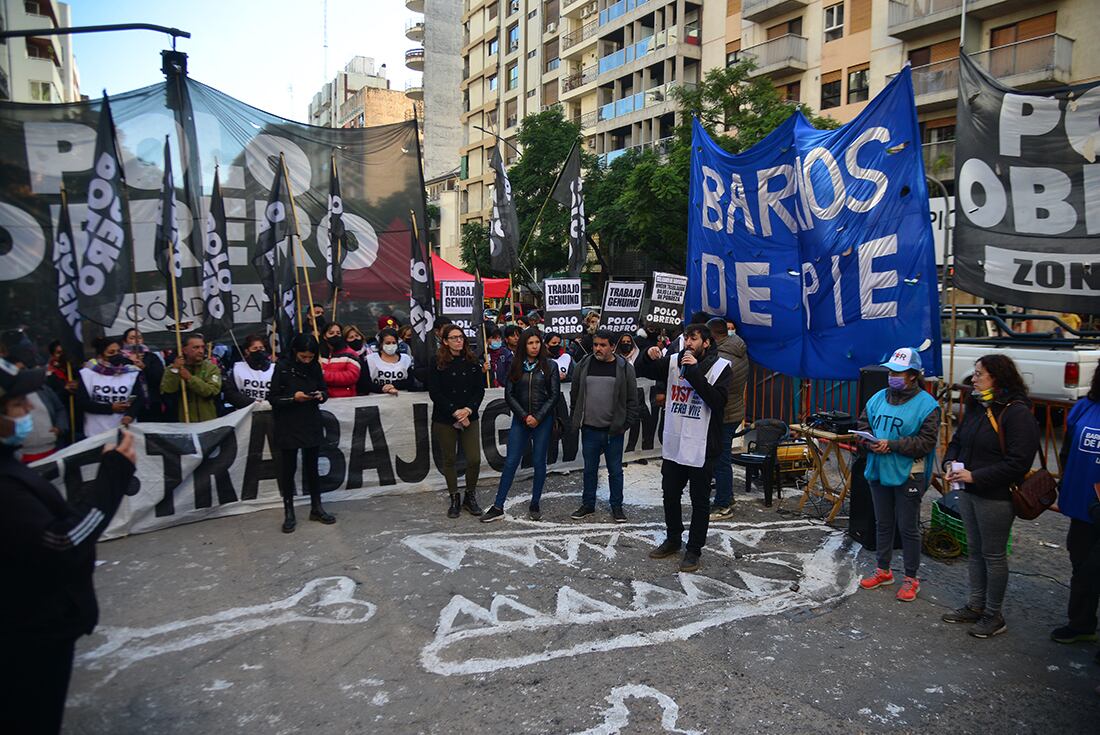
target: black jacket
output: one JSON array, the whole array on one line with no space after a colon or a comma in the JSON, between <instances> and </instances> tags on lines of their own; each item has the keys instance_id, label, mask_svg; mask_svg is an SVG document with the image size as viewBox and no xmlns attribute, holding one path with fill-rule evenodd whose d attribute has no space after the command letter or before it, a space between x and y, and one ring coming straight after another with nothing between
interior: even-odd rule
<instances>
[{"instance_id":1,"label":"black jacket","mask_svg":"<svg viewBox=\"0 0 1100 735\"><path fill-rule=\"evenodd\" d=\"M706 380L706 375L720 356L713 346L698 363L683 367L683 376L711 411L707 435L706 458L709 463L716 458L722 451L724 411L733 377L732 366L724 368L713 386ZM670 357L678 353L670 351L658 360L651 360L644 354L640 356L641 369L639 373L655 381L657 393L666 393L667 387Z\"/></svg>"},{"instance_id":2,"label":"black jacket","mask_svg":"<svg viewBox=\"0 0 1100 735\"><path fill-rule=\"evenodd\" d=\"M612 423L608 430L610 434L616 436L624 433L632 426L639 416L640 408L637 392L637 382L635 368L619 355L615 355L616 372L614 390L616 398L613 408ZM576 367L570 390L570 408L571 422L574 429L578 430L582 427L587 397L587 379L590 366L596 358L593 353L582 358Z\"/></svg>"},{"instance_id":3,"label":"black jacket","mask_svg":"<svg viewBox=\"0 0 1100 735\"><path fill-rule=\"evenodd\" d=\"M274 411L275 444L282 449L293 449L319 447L321 443L323 428L320 405L329 398L321 368L317 359L307 364L298 362L294 357L279 360L273 373L268 399ZM294 395L299 391L308 394L319 391L323 396L321 401L314 400L295 402Z\"/></svg>"},{"instance_id":4,"label":"black jacket","mask_svg":"<svg viewBox=\"0 0 1100 735\"><path fill-rule=\"evenodd\" d=\"M470 408L472 412L469 417L470 421L478 420L478 410L483 400L486 387L486 376L482 369L482 363L458 359L452 360L441 370L436 359L433 355L429 368L428 379L428 390L433 403L432 421L436 423L454 424L453 412L461 408Z\"/></svg>"},{"instance_id":5,"label":"black jacket","mask_svg":"<svg viewBox=\"0 0 1100 735\"><path fill-rule=\"evenodd\" d=\"M95 482L68 503L53 485L15 459L12 450L5 447L0 453L0 555L3 559L2 585L6 591L0 609L0 629L7 635L23 635L60 640L71 639L91 633L98 621L98 609L93 582L96 542L111 520L134 473L134 464L115 451L104 455Z\"/></svg>"},{"instance_id":6,"label":"black jacket","mask_svg":"<svg viewBox=\"0 0 1100 735\"><path fill-rule=\"evenodd\" d=\"M550 361L549 377L539 366L532 372L523 371L518 381L513 382L509 375L504 384L505 399L514 416L522 420L529 415L533 416L540 424L553 414L556 403L560 395L560 372L557 365Z\"/></svg>"},{"instance_id":7,"label":"black jacket","mask_svg":"<svg viewBox=\"0 0 1100 735\"><path fill-rule=\"evenodd\" d=\"M964 418L956 430L944 454L944 464L959 460L972 475L973 482L966 485L964 490L983 497L1005 500L1011 500L1010 486L1022 480L1033 464L1040 444L1039 426L1031 411L1030 403L1025 395L1011 395L997 398L989 409L1000 427L1004 440L1005 452L1001 452L1001 444L984 408L972 398L967 400Z\"/></svg>"}]
</instances>

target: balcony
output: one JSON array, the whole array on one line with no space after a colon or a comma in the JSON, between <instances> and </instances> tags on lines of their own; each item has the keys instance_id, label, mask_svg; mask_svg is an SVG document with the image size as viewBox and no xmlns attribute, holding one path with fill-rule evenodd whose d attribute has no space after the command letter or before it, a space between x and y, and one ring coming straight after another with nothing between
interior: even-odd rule
<instances>
[{"instance_id":1,"label":"balcony","mask_svg":"<svg viewBox=\"0 0 1100 735\"><path fill-rule=\"evenodd\" d=\"M953 180L955 171L955 140L934 142L922 144L922 155L924 162L925 174L941 181Z\"/></svg>"},{"instance_id":2,"label":"balcony","mask_svg":"<svg viewBox=\"0 0 1100 735\"><path fill-rule=\"evenodd\" d=\"M1055 83L1068 84L1072 78L1070 64L1072 56L1073 41L1057 33L969 54L971 58L991 75L1007 86L1022 88ZM957 96L959 68L957 57L912 69L915 103L920 111L954 107Z\"/></svg>"},{"instance_id":3,"label":"balcony","mask_svg":"<svg viewBox=\"0 0 1100 735\"><path fill-rule=\"evenodd\" d=\"M743 20L757 23L761 23L783 14L809 6L809 0L743 0L741 14Z\"/></svg>"},{"instance_id":4,"label":"balcony","mask_svg":"<svg viewBox=\"0 0 1100 735\"><path fill-rule=\"evenodd\" d=\"M406 8L410 11L417 13L424 13L425 0L405 0Z\"/></svg>"},{"instance_id":5,"label":"balcony","mask_svg":"<svg viewBox=\"0 0 1100 735\"><path fill-rule=\"evenodd\" d=\"M628 95L598 108L597 113L597 122L602 122L625 116L647 108L653 108L666 103L675 102L670 93L672 89L681 85L675 82L670 82L642 92ZM661 114L660 110L653 114ZM695 85L683 85L691 87Z\"/></svg>"},{"instance_id":6,"label":"balcony","mask_svg":"<svg viewBox=\"0 0 1100 735\"><path fill-rule=\"evenodd\" d=\"M405 96L411 100L423 100L424 95L423 84L421 80L410 80L405 82Z\"/></svg>"},{"instance_id":7,"label":"balcony","mask_svg":"<svg viewBox=\"0 0 1100 735\"><path fill-rule=\"evenodd\" d=\"M765 75L774 77L808 70L807 55L807 38L798 35L788 34L742 50L741 55L755 60L756 68L752 71L753 76Z\"/></svg>"},{"instance_id":8,"label":"balcony","mask_svg":"<svg viewBox=\"0 0 1100 735\"><path fill-rule=\"evenodd\" d=\"M598 75L598 67L594 64L583 68L562 78L561 85L561 90L563 94L579 88L595 81Z\"/></svg>"},{"instance_id":9,"label":"balcony","mask_svg":"<svg viewBox=\"0 0 1100 735\"><path fill-rule=\"evenodd\" d=\"M601 74L605 73L654 53L668 46L673 46L678 42L677 28L671 28L642 39L636 43L600 58L598 62L598 72Z\"/></svg>"},{"instance_id":10,"label":"balcony","mask_svg":"<svg viewBox=\"0 0 1100 735\"><path fill-rule=\"evenodd\" d=\"M598 20L598 24L602 26L613 21L648 2L648 0L621 0L610 5L599 13Z\"/></svg>"},{"instance_id":11,"label":"balcony","mask_svg":"<svg viewBox=\"0 0 1100 735\"><path fill-rule=\"evenodd\" d=\"M591 6L599 4L594 0L561 0L559 13L560 17L580 17L582 13L587 12Z\"/></svg>"},{"instance_id":12,"label":"balcony","mask_svg":"<svg viewBox=\"0 0 1100 735\"><path fill-rule=\"evenodd\" d=\"M640 151L653 150L661 157L666 156L670 145L675 139L674 135L657 140L633 145L605 153L597 156L602 166L607 167L618 158L630 151Z\"/></svg>"},{"instance_id":13,"label":"balcony","mask_svg":"<svg viewBox=\"0 0 1100 735\"><path fill-rule=\"evenodd\" d=\"M890 36L905 40L923 37L939 32L959 28L962 0L889 0L888 6L887 30ZM1026 6L1029 0L967 0L967 15L982 19L990 19Z\"/></svg>"},{"instance_id":14,"label":"balcony","mask_svg":"<svg viewBox=\"0 0 1100 735\"><path fill-rule=\"evenodd\" d=\"M596 125L598 118L599 111L597 110L571 118L570 122L579 125L582 131L586 130Z\"/></svg>"},{"instance_id":15,"label":"balcony","mask_svg":"<svg viewBox=\"0 0 1100 735\"><path fill-rule=\"evenodd\" d=\"M424 55L425 53L423 48L414 48L405 51L405 62L408 69L415 71L423 71L424 67Z\"/></svg>"},{"instance_id":16,"label":"balcony","mask_svg":"<svg viewBox=\"0 0 1100 735\"><path fill-rule=\"evenodd\" d=\"M561 51L563 56L567 57L571 55L564 52L580 44L584 41L595 38L598 34L599 30L599 23L592 21L569 33L561 36ZM582 49L578 48L573 53L579 52Z\"/></svg>"},{"instance_id":17,"label":"balcony","mask_svg":"<svg viewBox=\"0 0 1100 735\"><path fill-rule=\"evenodd\" d=\"M424 22L420 20L411 19L405 23L405 35L408 40L417 43L422 43L424 39Z\"/></svg>"}]
</instances>

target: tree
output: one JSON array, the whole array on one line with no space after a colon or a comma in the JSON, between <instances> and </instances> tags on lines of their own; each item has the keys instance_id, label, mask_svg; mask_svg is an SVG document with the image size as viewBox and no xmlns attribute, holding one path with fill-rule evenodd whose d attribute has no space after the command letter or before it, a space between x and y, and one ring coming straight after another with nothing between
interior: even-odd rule
<instances>
[{"instance_id":1,"label":"tree","mask_svg":"<svg viewBox=\"0 0 1100 735\"><path fill-rule=\"evenodd\" d=\"M479 268L484 276L489 270L489 233L488 226L476 221L469 221L462 225L461 231L460 250L461 264L464 270L471 272Z\"/></svg>"}]
</instances>

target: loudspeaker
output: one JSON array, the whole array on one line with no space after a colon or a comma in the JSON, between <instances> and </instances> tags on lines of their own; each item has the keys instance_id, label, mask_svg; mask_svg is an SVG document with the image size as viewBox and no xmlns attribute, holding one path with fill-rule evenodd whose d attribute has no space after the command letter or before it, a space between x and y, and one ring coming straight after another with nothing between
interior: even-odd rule
<instances>
[{"instance_id":1,"label":"loudspeaker","mask_svg":"<svg viewBox=\"0 0 1100 735\"><path fill-rule=\"evenodd\" d=\"M856 416L861 415L869 399L878 392L888 387L889 369L878 365L872 365L861 368L858 383L858 405Z\"/></svg>"},{"instance_id":2,"label":"loudspeaker","mask_svg":"<svg viewBox=\"0 0 1100 735\"><path fill-rule=\"evenodd\" d=\"M864 475L866 456L860 456L851 466L851 485L849 493L849 525L848 534L868 551L875 551L877 547L877 528L870 486ZM896 528L893 549L902 549L900 530Z\"/></svg>"}]
</instances>

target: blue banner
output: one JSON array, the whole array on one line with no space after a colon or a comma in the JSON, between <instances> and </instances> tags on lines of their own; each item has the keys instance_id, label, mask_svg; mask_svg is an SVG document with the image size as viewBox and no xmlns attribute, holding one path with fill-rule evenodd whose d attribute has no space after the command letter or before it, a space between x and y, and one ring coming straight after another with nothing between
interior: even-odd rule
<instances>
[{"instance_id":1,"label":"blue banner","mask_svg":"<svg viewBox=\"0 0 1100 735\"><path fill-rule=\"evenodd\" d=\"M754 362L781 373L805 378L856 379L862 366L883 361L899 346L920 347L926 375L941 375L938 286L928 199L910 70L906 67L854 120L834 131L815 130L800 112L793 115L759 143L738 156L723 151L695 121L690 184L687 312L704 311L734 320Z\"/></svg>"}]
</instances>

